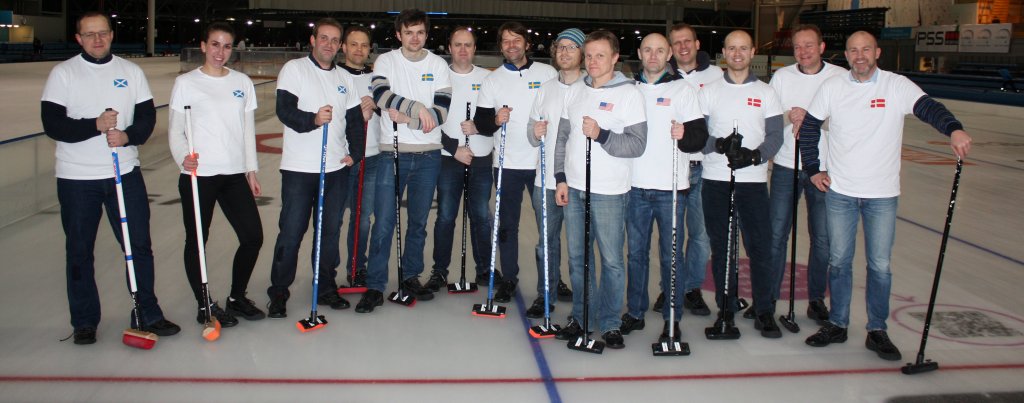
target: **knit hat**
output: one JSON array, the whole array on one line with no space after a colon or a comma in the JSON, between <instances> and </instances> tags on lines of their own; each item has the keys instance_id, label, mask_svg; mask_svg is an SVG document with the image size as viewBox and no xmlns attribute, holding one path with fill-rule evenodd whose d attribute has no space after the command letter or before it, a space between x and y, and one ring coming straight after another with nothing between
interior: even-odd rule
<instances>
[{"instance_id":1,"label":"knit hat","mask_svg":"<svg viewBox=\"0 0 1024 403\"><path fill-rule=\"evenodd\" d=\"M563 39L567 39L573 42L578 46L582 47L585 39L585 35L580 29L576 28L569 28L559 33L555 40L557 42Z\"/></svg>"}]
</instances>

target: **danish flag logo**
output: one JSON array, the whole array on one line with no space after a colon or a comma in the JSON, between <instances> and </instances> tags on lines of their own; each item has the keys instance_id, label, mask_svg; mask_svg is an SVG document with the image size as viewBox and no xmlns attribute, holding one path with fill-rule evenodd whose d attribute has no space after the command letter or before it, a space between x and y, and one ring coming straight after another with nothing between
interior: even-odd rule
<instances>
[{"instance_id":1,"label":"danish flag logo","mask_svg":"<svg viewBox=\"0 0 1024 403\"><path fill-rule=\"evenodd\" d=\"M885 100L884 98L880 98L878 99L872 99L870 102L870 108L885 108Z\"/></svg>"},{"instance_id":2,"label":"danish flag logo","mask_svg":"<svg viewBox=\"0 0 1024 403\"><path fill-rule=\"evenodd\" d=\"M747 98L747 102L746 100L748 106L759 107L757 108L761 107L761 99L755 98Z\"/></svg>"}]
</instances>

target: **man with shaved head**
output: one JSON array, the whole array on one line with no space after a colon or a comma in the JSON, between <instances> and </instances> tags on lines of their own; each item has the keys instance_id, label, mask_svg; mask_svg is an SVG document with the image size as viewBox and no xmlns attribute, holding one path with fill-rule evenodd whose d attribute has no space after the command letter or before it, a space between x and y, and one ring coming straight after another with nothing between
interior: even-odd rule
<instances>
[{"instance_id":1,"label":"man with shaved head","mask_svg":"<svg viewBox=\"0 0 1024 403\"><path fill-rule=\"evenodd\" d=\"M850 73L828 79L821 86L811 102L799 128L801 157L807 174L818 189L826 193L827 223L829 238L829 282L831 310L828 322L805 342L817 348L846 341L852 288L852 269L858 222L863 217L864 239L868 269L865 295L868 315L866 347L883 359L896 361L902 358L900 351L889 338L886 331L891 283L890 259L894 240L898 198L900 191L900 162L904 117L911 113L951 139L951 148L958 158L964 158L970 150L972 140L959 121L940 103L931 98L907 78L878 68L876 63L881 53L874 35L859 30L847 39L845 55L851 66ZM822 120L830 119L827 173L821 170L818 142Z\"/></svg>"},{"instance_id":2,"label":"man with shaved head","mask_svg":"<svg viewBox=\"0 0 1024 403\"><path fill-rule=\"evenodd\" d=\"M708 338L731 338L720 332L725 329L728 335L739 335L733 323L733 313L738 310L737 297L737 274L734 270L729 273L728 301L725 294L729 215L730 185L730 170L735 174L735 198L736 210L750 266L756 315L755 326L765 338L781 338L781 332L773 318L773 307L771 303L771 274L769 247L770 235L766 162L776 154L783 142L783 122L781 104L775 91L751 72L750 66L755 50L752 39L746 31L736 30L726 36L723 51L728 67L721 80L707 85L700 91L702 112L707 116L710 136L703 151L706 155L703 173L704 187L702 195L706 228L711 242L712 256L712 270L716 285L716 302L719 308L719 316ZM733 135L734 129L743 137Z\"/></svg>"},{"instance_id":3,"label":"man with shaved head","mask_svg":"<svg viewBox=\"0 0 1024 403\"><path fill-rule=\"evenodd\" d=\"M683 266L682 237L677 243L672 240L673 192L678 191L679 204L685 203L689 186L689 167L687 153L701 151L707 139L707 127L698 103L696 90L682 80L679 74L668 63L672 56L668 41L661 33L651 33L643 39L638 54L642 64L642 71L636 74L637 87L643 95L647 119L648 144L643 155L633 160L633 171L645 173L631 177L631 188L627 195L626 223L628 251L627 258L627 311L622 317L621 329L624 334L644 328L643 316L649 304L648 289L649 261L653 223L657 222L659 231L660 281L662 294L671 292L669 276L677 276L680 283L683 278L678 268ZM675 315L671 318L667 309L661 310L665 323L661 342L667 342L669 326L676 326L675 337L679 340L678 322L682 314L682 293L684 288L681 284L675 288L675 297L668 300L674 303ZM670 169L674 155L683 161L674 173ZM676 222L681 226L683 222L683 209L676 208ZM676 247L677 265L672 265L672 247ZM677 187L673 189L673 174L678 179Z\"/></svg>"}]
</instances>

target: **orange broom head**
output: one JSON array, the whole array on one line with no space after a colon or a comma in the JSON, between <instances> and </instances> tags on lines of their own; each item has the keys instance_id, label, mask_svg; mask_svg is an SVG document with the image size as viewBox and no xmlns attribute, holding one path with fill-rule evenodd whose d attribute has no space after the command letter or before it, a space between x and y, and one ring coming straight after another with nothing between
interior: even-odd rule
<instances>
[{"instance_id":1,"label":"orange broom head","mask_svg":"<svg viewBox=\"0 0 1024 403\"><path fill-rule=\"evenodd\" d=\"M367 287L363 286L356 287L346 286L340 286L337 291L340 294L362 294L367 291Z\"/></svg>"},{"instance_id":2,"label":"orange broom head","mask_svg":"<svg viewBox=\"0 0 1024 403\"><path fill-rule=\"evenodd\" d=\"M296 323L296 326L300 332L304 333L319 329L320 329L326 326L327 322L323 315L317 315L317 316L301 320Z\"/></svg>"},{"instance_id":3,"label":"orange broom head","mask_svg":"<svg viewBox=\"0 0 1024 403\"><path fill-rule=\"evenodd\" d=\"M206 340L211 342L219 339L221 329L221 325L219 321L214 317L211 321L207 322L204 327L202 333L202 337Z\"/></svg>"},{"instance_id":4,"label":"orange broom head","mask_svg":"<svg viewBox=\"0 0 1024 403\"><path fill-rule=\"evenodd\" d=\"M534 326L529 329L529 333L532 337L540 339L554 338L556 334L561 328L557 325L553 325L550 327L546 327L542 325L537 325L539 326Z\"/></svg>"},{"instance_id":5,"label":"orange broom head","mask_svg":"<svg viewBox=\"0 0 1024 403\"><path fill-rule=\"evenodd\" d=\"M129 328L123 332L122 341L125 345L136 348L147 350L152 349L158 340L158 336L153 333Z\"/></svg>"},{"instance_id":6,"label":"orange broom head","mask_svg":"<svg viewBox=\"0 0 1024 403\"><path fill-rule=\"evenodd\" d=\"M482 304L475 304L471 313L476 316L488 318L505 318L506 314L506 308L502 306L494 305L493 304L489 307Z\"/></svg>"}]
</instances>

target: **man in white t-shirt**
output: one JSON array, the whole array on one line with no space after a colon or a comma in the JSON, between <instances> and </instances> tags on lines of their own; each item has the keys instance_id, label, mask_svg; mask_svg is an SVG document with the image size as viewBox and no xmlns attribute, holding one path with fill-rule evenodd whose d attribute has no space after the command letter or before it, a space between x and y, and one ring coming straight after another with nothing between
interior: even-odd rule
<instances>
[{"instance_id":1,"label":"man in white t-shirt","mask_svg":"<svg viewBox=\"0 0 1024 403\"><path fill-rule=\"evenodd\" d=\"M430 278L424 286L434 292L447 286L449 267L452 257L456 219L460 213L460 205L463 198L464 176L469 169L468 208L471 230L467 241L471 242L477 282L489 273L491 218L488 204L492 187L491 160L493 145L490 135L479 135L472 121L472 116L482 84L490 71L473 64L476 48L476 35L467 27L457 27L452 32L449 42L452 63L449 67L452 86L452 102L454 114L442 126L442 148L441 166L437 188L437 217L434 225L433 256L434 263Z\"/></svg>"},{"instance_id":2,"label":"man in white t-shirt","mask_svg":"<svg viewBox=\"0 0 1024 403\"><path fill-rule=\"evenodd\" d=\"M532 195L539 153L529 142L527 124L535 96L543 83L557 76L555 69L549 65L532 60L526 57L531 45L531 34L523 24L516 22L506 22L498 29L498 38L504 60L502 64L487 76L479 95L474 123L481 133L488 133L494 137L494 176L496 181L501 167L501 201L498 234L498 246L502 279L493 299L498 302L510 302L516 292L518 281L519 224L524 189ZM501 161L502 125L505 125L504 156Z\"/></svg>"},{"instance_id":3,"label":"man in white t-shirt","mask_svg":"<svg viewBox=\"0 0 1024 403\"><path fill-rule=\"evenodd\" d=\"M646 146L647 130L643 96L632 81L614 70L619 54L618 38L608 30L598 30L589 34L583 46L588 76L570 86L560 118L554 160L557 204L564 207L571 281L574 290L572 318L555 336L562 340L578 339L591 329L583 329L584 259L588 259L590 288L597 293L589 296L589 311L594 320L587 322L599 328L607 348L619 349L625 346L620 329L625 283L625 267L624 262L626 195L630 188L632 165L631 159L642 155ZM590 212L590 254L585 257L585 215L588 208ZM596 282L595 243L601 252L601 283ZM587 158L587 144L591 142L591 158ZM589 165L591 172L590 178L586 173Z\"/></svg>"},{"instance_id":4,"label":"man in white t-shirt","mask_svg":"<svg viewBox=\"0 0 1024 403\"><path fill-rule=\"evenodd\" d=\"M369 244L370 220L374 210L376 174L379 165L383 159L380 155L379 145L380 131L380 111L373 102L370 87L372 71L366 64L370 54L370 32L365 26L353 25L346 28L342 44L344 61L338 65L351 76L360 99L360 105L366 124L365 157L350 169L347 206L350 210L350 221L347 239L348 258L343 262L350 286L366 287L366 252ZM354 279L350 269L354 256L356 261L357 269ZM357 198L360 192L362 188L362 201L357 218ZM359 232L355 233L357 225Z\"/></svg>"},{"instance_id":5,"label":"man in white t-shirt","mask_svg":"<svg viewBox=\"0 0 1024 403\"><path fill-rule=\"evenodd\" d=\"M738 309L737 286L738 270L729 270L728 288L728 301L725 295L729 219L730 171L735 171L735 211L748 256L756 317L755 326L765 338L781 338L781 332L774 319L771 300L770 235L768 207L767 162L776 154L783 142L783 122L781 105L774 90L755 76L750 67L755 51L750 34L737 29L726 36L723 53L728 65L722 80L706 85L700 92L702 110L707 117L710 136L703 151L706 155L702 174L704 188L702 194L705 222L712 248L712 270L716 286L716 303L720 312L711 333L705 333L710 339L729 337L721 331L736 332L732 316ZM737 124L736 130L742 139L732 135Z\"/></svg>"},{"instance_id":6,"label":"man in white t-shirt","mask_svg":"<svg viewBox=\"0 0 1024 403\"><path fill-rule=\"evenodd\" d=\"M557 141L558 124L548 124L553 120L557 122L564 106L564 100L570 86L587 74L581 68L583 53L584 32L577 28L569 28L559 33L551 48L552 56L558 68L558 77L543 83L535 98L530 114L530 120L527 127L532 129L528 134L531 145L539 146L541 137L545 142L545 171L541 172L541 164L538 157L537 172L531 201L540 234L536 248L537 264L539 269L538 296L525 313L528 318L542 318L544 314L544 277L543 216L546 209L547 215L547 261L549 274L548 299L550 312L554 310L556 301L572 302L572 292L562 280L560 272L562 228L564 216L564 208L555 204L555 190L557 182L554 177L554 147ZM546 191L547 205L542 207L542 197ZM543 190L541 186L541 178L545 181Z\"/></svg>"},{"instance_id":7,"label":"man in white t-shirt","mask_svg":"<svg viewBox=\"0 0 1024 403\"><path fill-rule=\"evenodd\" d=\"M807 225L810 244L806 279L808 298L807 316L823 325L830 315L824 301L828 275L828 236L826 224L825 193L820 191L811 184L805 171L800 171L795 190L793 181L795 158L794 154L796 125L801 122L807 106L821 84L833 76L848 73L842 68L825 62L820 58L826 46L816 25L799 25L793 29L791 38L797 63L778 69L769 83L779 95L784 112L783 117L786 122L783 146L774 158L770 182L771 262L775 284L772 296L773 302L779 299L784 276L787 270L788 245L793 217L793 199L803 193L805 197L807 213ZM825 147L824 135L818 146Z\"/></svg>"},{"instance_id":8,"label":"man in white t-shirt","mask_svg":"<svg viewBox=\"0 0 1024 403\"><path fill-rule=\"evenodd\" d=\"M851 66L850 73L830 78L822 84L811 102L799 128L801 157L807 174L818 189L826 193L827 221L829 237L829 283L831 310L828 322L815 334L805 340L808 345L819 347L846 341L853 279L853 261L858 223L863 218L868 270L865 294L868 316L866 346L884 360L900 360L903 356L886 334L891 282L890 262L896 224L902 137L905 116L912 113L951 139L952 150L961 159L970 151L972 139L958 120L940 103L931 98L907 78L878 68L876 62L881 53L874 35L858 30L847 39L845 55ZM821 123L829 118L828 149L828 172L821 171L818 142Z\"/></svg>"},{"instance_id":9,"label":"man in white t-shirt","mask_svg":"<svg viewBox=\"0 0 1024 403\"><path fill-rule=\"evenodd\" d=\"M710 315L710 310L703 298L701 288L705 279L707 262L711 253L709 241L704 223L702 196L702 165L704 157L703 152L688 153L689 177L689 191L685 198L685 203L680 206L684 216L687 234L682 285L684 292L684 308L689 309L694 315L705 316ZM711 64L710 59L706 52L700 50L700 44L695 31L689 24L679 23L671 27L669 37L673 52L673 58L670 62L686 83L690 84L697 92L707 84L722 79L721 69ZM654 310L660 312L664 301L663 293L655 303Z\"/></svg>"},{"instance_id":10,"label":"man in white t-shirt","mask_svg":"<svg viewBox=\"0 0 1024 403\"><path fill-rule=\"evenodd\" d=\"M381 55L375 61L372 82L373 99L382 111L380 150L385 159L393 159L381 164L377 172L375 218L370 237L367 290L356 307L357 312L368 313L381 304L388 279L388 266L397 218L396 199L401 197L402 188L408 187L407 219L401 259L404 278L398 279L405 291L422 301L433 299L433 293L421 285L418 278L424 267L423 259L426 237L426 224L436 185L441 163L441 125L446 121L451 100L451 87L448 65L443 59L425 49L429 20L423 11L411 9L399 12L395 22L396 37L403 45L399 48ZM394 158L398 159L399 171L395 173ZM393 144L397 135L398 149Z\"/></svg>"},{"instance_id":11,"label":"man in white t-shirt","mask_svg":"<svg viewBox=\"0 0 1024 403\"><path fill-rule=\"evenodd\" d=\"M279 224L279 233L275 244L270 277L268 316L272 318L286 318L286 302L290 294L288 288L294 281L300 245L312 219L316 226L321 163L325 172L319 267L318 302L334 309L347 309L350 304L337 293L336 273L340 262L339 249L342 210L347 197L349 168L363 156L365 129L360 100L352 78L334 63L341 41L342 27L335 19L325 18L317 22L310 38L311 55L286 62L279 75L276 96L276 113L283 125L283 149L280 166L282 202ZM327 125L328 132L326 161L321 162L323 128ZM343 119L334 119L336 109ZM317 245L313 245L311 257L317 250Z\"/></svg>"},{"instance_id":12,"label":"man in white t-shirt","mask_svg":"<svg viewBox=\"0 0 1024 403\"><path fill-rule=\"evenodd\" d=\"M83 49L82 53L55 66L46 81L41 100L41 116L45 134L56 141L56 163L57 193L65 235L67 292L75 345L94 344L101 315L100 298L96 285L93 253L99 222L104 210L118 243L123 244L111 149L117 151L137 286L138 320L132 314L132 326L164 336L176 334L181 328L165 319L154 292L154 266L149 227L150 210L145 184L139 164L137 147L149 138L155 125L156 114L150 90L142 68L110 53L113 36L109 18L99 12L87 12L76 23L76 39Z\"/></svg>"},{"instance_id":13,"label":"man in white t-shirt","mask_svg":"<svg viewBox=\"0 0 1024 403\"><path fill-rule=\"evenodd\" d=\"M633 175L627 201L626 225L628 241L627 276L627 311L622 316L621 332L625 334L645 327L644 315L650 302L648 294L651 242L654 222L658 225L660 280L662 294L671 293L671 277L676 276L674 316L669 317L669 309L663 309L662 314L665 324L661 341L668 341L669 326L675 326L675 337L679 340L678 322L682 317L683 287L682 283L683 251L683 209L676 207L677 240L673 240L673 197L680 204L684 203L689 185L688 180L689 168L686 153L702 151L708 136L706 122L701 112L696 90L686 83L668 63L673 54L667 39L661 33L651 33L643 39L638 50L642 70L635 75L638 89L643 93L647 118L648 145L643 155L632 160ZM676 172L672 172L673 153L681 161ZM676 266L672 265L672 247L676 248ZM673 174L677 185L673 192Z\"/></svg>"}]
</instances>

